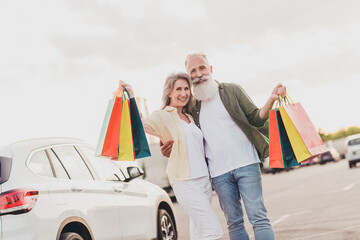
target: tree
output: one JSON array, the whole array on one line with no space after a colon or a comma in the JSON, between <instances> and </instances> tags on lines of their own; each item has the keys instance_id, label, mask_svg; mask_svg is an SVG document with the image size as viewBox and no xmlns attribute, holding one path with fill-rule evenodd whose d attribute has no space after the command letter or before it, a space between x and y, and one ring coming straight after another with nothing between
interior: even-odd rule
<instances>
[{"instance_id":1,"label":"tree","mask_svg":"<svg viewBox=\"0 0 360 240\"><path fill-rule=\"evenodd\" d=\"M321 138L324 142L329 140L333 140L343 138L348 136L351 135L355 134L360 133L360 127L352 126L345 129L343 128L334 133L331 133L327 134L322 131L322 129L319 129L318 132Z\"/></svg>"}]
</instances>

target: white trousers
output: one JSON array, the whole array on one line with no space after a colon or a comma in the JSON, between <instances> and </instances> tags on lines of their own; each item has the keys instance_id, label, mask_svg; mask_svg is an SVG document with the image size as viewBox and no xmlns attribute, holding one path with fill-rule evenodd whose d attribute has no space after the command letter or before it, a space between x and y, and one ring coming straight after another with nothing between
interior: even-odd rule
<instances>
[{"instance_id":1,"label":"white trousers","mask_svg":"<svg viewBox=\"0 0 360 240\"><path fill-rule=\"evenodd\" d=\"M183 208L190 218L190 240L215 240L222 239L223 233L221 226L213 208L211 204L212 198L212 189L209 177L203 177L184 181L175 181L173 185L173 189L178 202Z\"/></svg>"}]
</instances>

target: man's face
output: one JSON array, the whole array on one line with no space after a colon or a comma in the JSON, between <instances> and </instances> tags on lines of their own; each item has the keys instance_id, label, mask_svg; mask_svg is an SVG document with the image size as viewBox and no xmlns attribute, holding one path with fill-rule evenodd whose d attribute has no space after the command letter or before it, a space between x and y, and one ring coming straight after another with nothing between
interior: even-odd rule
<instances>
[{"instance_id":1,"label":"man's face","mask_svg":"<svg viewBox=\"0 0 360 240\"><path fill-rule=\"evenodd\" d=\"M197 78L201 78L203 76L208 76L211 74L211 70L209 65L205 59L201 56L192 56L188 61L187 67L187 71L191 78L191 80L193 80ZM206 79L202 80L201 80L195 84L200 84L206 81Z\"/></svg>"}]
</instances>

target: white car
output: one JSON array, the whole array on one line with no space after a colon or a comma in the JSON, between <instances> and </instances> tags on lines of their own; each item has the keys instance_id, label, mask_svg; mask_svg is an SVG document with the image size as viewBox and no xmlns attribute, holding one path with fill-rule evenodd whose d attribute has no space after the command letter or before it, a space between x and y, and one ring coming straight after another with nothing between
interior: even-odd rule
<instances>
[{"instance_id":1,"label":"white car","mask_svg":"<svg viewBox=\"0 0 360 240\"><path fill-rule=\"evenodd\" d=\"M355 167L357 162L360 162L360 134L356 134L354 135L348 136L345 140L345 149L346 159L348 160L350 168Z\"/></svg>"},{"instance_id":2,"label":"white car","mask_svg":"<svg viewBox=\"0 0 360 240\"><path fill-rule=\"evenodd\" d=\"M12 144L0 150L0 240L47 240L51 239L62 240L98 240L123 239L127 240L136 239L142 240L147 239L177 239L177 233L174 213L171 201L165 191L159 187L137 177L141 175L141 171L137 166L115 165L111 159L95 157L94 149L80 140L64 138L46 138L42 139L33 139Z\"/></svg>"},{"instance_id":3,"label":"white car","mask_svg":"<svg viewBox=\"0 0 360 240\"><path fill-rule=\"evenodd\" d=\"M162 155L159 143L154 143L149 145L151 153L151 157L142 158L138 159L137 162L145 172L145 180L155 184L159 186L166 191L173 202L176 201L176 198L171 185L168 179L166 172L166 168L168 161L168 159Z\"/></svg>"}]
</instances>

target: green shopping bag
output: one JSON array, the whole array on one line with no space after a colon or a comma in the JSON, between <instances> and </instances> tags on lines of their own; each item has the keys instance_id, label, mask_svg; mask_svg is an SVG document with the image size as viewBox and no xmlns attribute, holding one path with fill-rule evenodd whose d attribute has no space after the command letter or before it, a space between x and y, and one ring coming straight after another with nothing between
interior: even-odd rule
<instances>
[{"instance_id":1,"label":"green shopping bag","mask_svg":"<svg viewBox=\"0 0 360 240\"><path fill-rule=\"evenodd\" d=\"M297 166L301 165L296 159L294 152L291 145L283 122L281 116L279 109L276 109L276 116L278 127L280 138L281 147L283 159L284 167L290 167Z\"/></svg>"},{"instance_id":2,"label":"green shopping bag","mask_svg":"<svg viewBox=\"0 0 360 240\"><path fill-rule=\"evenodd\" d=\"M137 106L135 99L136 98L131 98L130 101L130 113L131 117L132 133L134 146L135 156L136 159L147 157L151 156L150 150L148 144L145 133L144 129L139 112Z\"/></svg>"}]
</instances>

